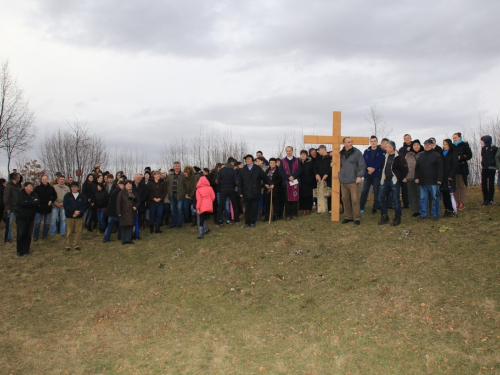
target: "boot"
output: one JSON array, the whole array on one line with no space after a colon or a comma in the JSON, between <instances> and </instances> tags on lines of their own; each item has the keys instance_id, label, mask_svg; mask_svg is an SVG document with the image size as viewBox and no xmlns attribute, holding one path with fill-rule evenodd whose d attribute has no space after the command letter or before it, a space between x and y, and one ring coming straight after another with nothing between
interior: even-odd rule
<instances>
[{"instance_id":1,"label":"boot","mask_svg":"<svg viewBox=\"0 0 500 375\"><path fill-rule=\"evenodd\" d=\"M197 217L196 215L192 217L192 220L191 227L193 227L197 226Z\"/></svg>"},{"instance_id":2,"label":"boot","mask_svg":"<svg viewBox=\"0 0 500 375\"><path fill-rule=\"evenodd\" d=\"M153 234L155 232L154 227L155 226L150 226L150 234Z\"/></svg>"},{"instance_id":3,"label":"boot","mask_svg":"<svg viewBox=\"0 0 500 375\"><path fill-rule=\"evenodd\" d=\"M397 216L396 216L393 221L391 225L392 226L397 226L401 224L401 217Z\"/></svg>"},{"instance_id":4,"label":"boot","mask_svg":"<svg viewBox=\"0 0 500 375\"><path fill-rule=\"evenodd\" d=\"M207 234L211 231L208 226L207 222L205 221L203 225L204 231L204 232L202 233Z\"/></svg>"},{"instance_id":5,"label":"boot","mask_svg":"<svg viewBox=\"0 0 500 375\"><path fill-rule=\"evenodd\" d=\"M155 229L154 233L163 233L163 231L161 230L159 225L155 225Z\"/></svg>"},{"instance_id":6,"label":"boot","mask_svg":"<svg viewBox=\"0 0 500 375\"><path fill-rule=\"evenodd\" d=\"M198 234L197 239L203 239L204 229L204 227L203 226L199 226L198 229Z\"/></svg>"},{"instance_id":7,"label":"boot","mask_svg":"<svg viewBox=\"0 0 500 375\"><path fill-rule=\"evenodd\" d=\"M381 217L380 222L379 220L378 225L382 225L387 224L390 220L387 214L382 214Z\"/></svg>"}]
</instances>

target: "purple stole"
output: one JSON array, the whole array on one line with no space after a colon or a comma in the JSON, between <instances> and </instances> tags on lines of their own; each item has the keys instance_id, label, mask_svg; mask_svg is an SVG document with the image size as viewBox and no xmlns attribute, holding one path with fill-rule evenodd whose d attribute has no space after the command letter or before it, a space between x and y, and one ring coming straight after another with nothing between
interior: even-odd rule
<instances>
[{"instance_id":1,"label":"purple stole","mask_svg":"<svg viewBox=\"0 0 500 375\"><path fill-rule=\"evenodd\" d=\"M287 201L290 202L295 201L299 201L299 184L292 186L288 183L291 182L287 179L285 184L287 189ZM286 157L282 159L283 169L284 170L286 174L291 175L298 169L298 159L294 157L293 165L292 167L293 171L291 172L289 167L288 160Z\"/></svg>"}]
</instances>

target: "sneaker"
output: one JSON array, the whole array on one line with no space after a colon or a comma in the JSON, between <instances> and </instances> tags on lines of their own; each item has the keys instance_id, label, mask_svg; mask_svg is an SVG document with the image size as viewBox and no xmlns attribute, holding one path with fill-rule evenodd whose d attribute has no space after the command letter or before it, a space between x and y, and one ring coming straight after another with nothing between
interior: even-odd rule
<instances>
[{"instance_id":1,"label":"sneaker","mask_svg":"<svg viewBox=\"0 0 500 375\"><path fill-rule=\"evenodd\" d=\"M78 245L76 248L75 246L75 250L80 251L81 249Z\"/></svg>"},{"instance_id":2,"label":"sneaker","mask_svg":"<svg viewBox=\"0 0 500 375\"><path fill-rule=\"evenodd\" d=\"M360 210L360 213L363 214L366 212L364 210Z\"/></svg>"},{"instance_id":3,"label":"sneaker","mask_svg":"<svg viewBox=\"0 0 500 375\"><path fill-rule=\"evenodd\" d=\"M233 224L232 223L230 220L226 220L226 224L229 225Z\"/></svg>"}]
</instances>

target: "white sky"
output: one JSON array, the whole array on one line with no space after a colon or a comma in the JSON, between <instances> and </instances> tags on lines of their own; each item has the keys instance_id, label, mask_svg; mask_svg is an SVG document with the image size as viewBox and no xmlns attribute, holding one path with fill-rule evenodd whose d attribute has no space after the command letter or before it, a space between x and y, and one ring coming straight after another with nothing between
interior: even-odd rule
<instances>
[{"instance_id":1,"label":"white sky","mask_svg":"<svg viewBox=\"0 0 500 375\"><path fill-rule=\"evenodd\" d=\"M200 127L230 129L234 135L244 137L255 153L260 148L267 157L276 149L278 135L286 131L331 135L331 111L342 110L343 135L370 136L371 129L365 118L367 110L374 101L393 131L391 136L399 147L405 132L422 141L431 136L440 139L478 124L479 119L498 115L500 111L500 40L500 1L360 0L339 1L325 0L182 1L166 0L134 1L0 0L0 60L9 59L11 69L36 112L40 138L51 128L65 127L65 120L77 117L105 138L110 147L125 145L153 155L172 139L200 131ZM5 157L0 157L0 168L4 169Z\"/></svg>"}]
</instances>

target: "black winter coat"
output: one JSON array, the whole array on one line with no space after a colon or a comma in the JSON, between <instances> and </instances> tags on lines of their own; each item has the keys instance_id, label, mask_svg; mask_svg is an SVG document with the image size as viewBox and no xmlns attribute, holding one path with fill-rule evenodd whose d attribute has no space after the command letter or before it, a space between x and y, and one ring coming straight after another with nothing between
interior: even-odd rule
<instances>
[{"instance_id":1,"label":"black winter coat","mask_svg":"<svg viewBox=\"0 0 500 375\"><path fill-rule=\"evenodd\" d=\"M301 165L301 172L299 178L300 183L299 186L299 196L304 196L304 197L313 195L313 189L317 187L314 170L314 165L312 162L310 156L303 162L301 159L299 162Z\"/></svg>"},{"instance_id":2,"label":"black winter coat","mask_svg":"<svg viewBox=\"0 0 500 375\"><path fill-rule=\"evenodd\" d=\"M109 199L109 195L106 190L104 184L94 184L92 194L93 192L93 200L90 201L95 204L95 208L103 209L101 208L107 208L108 203ZM101 187L101 191L97 190L99 185Z\"/></svg>"},{"instance_id":3,"label":"black winter coat","mask_svg":"<svg viewBox=\"0 0 500 375\"><path fill-rule=\"evenodd\" d=\"M33 192L29 194L24 190L26 189L21 189L18 194L17 206L16 211L16 217L23 219L34 219L37 212L37 209L40 204L40 200L37 194Z\"/></svg>"},{"instance_id":4,"label":"black winter coat","mask_svg":"<svg viewBox=\"0 0 500 375\"><path fill-rule=\"evenodd\" d=\"M463 174L465 183L467 186L467 178L465 177L469 175L469 167L467 162L471 159L473 155L470 147L467 142L462 142L455 146L454 152L455 152L459 160L459 169L457 174Z\"/></svg>"},{"instance_id":5,"label":"black winter coat","mask_svg":"<svg viewBox=\"0 0 500 375\"><path fill-rule=\"evenodd\" d=\"M148 185L143 181L136 185L135 181L134 183L133 181L132 188L133 192L136 197L138 201L138 208L137 206L138 211L142 213L146 211L146 207L149 196L149 194Z\"/></svg>"},{"instance_id":6,"label":"black winter coat","mask_svg":"<svg viewBox=\"0 0 500 375\"><path fill-rule=\"evenodd\" d=\"M238 183L238 175L233 165L227 164L222 168L220 169L216 176L216 180L221 190L235 190L236 186Z\"/></svg>"},{"instance_id":7,"label":"black winter coat","mask_svg":"<svg viewBox=\"0 0 500 375\"><path fill-rule=\"evenodd\" d=\"M443 155L443 170L444 172L442 180L442 185L441 183L442 190L446 190L450 185L454 190L456 187L456 180L455 176L459 169L459 163L458 158L455 151L448 151L447 155Z\"/></svg>"},{"instance_id":8,"label":"black winter coat","mask_svg":"<svg viewBox=\"0 0 500 375\"><path fill-rule=\"evenodd\" d=\"M72 192L68 192L64 197L63 201L63 205L65 212L66 218L73 218L74 211L79 211L79 215L75 218L82 218L88 206L88 201L85 195L81 193L75 198Z\"/></svg>"},{"instance_id":9,"label":"black winter coat","mask_svg":"<svg viewBox=\"0 0 500 375\"><path fill-rule=\"evenodd\" d=\"M49 184L45 185L41 184L36 187L34 191L38 196L40 200L40 204L37 209L37 213L44 214L48 214L52 212L52 204L48 205L48 201L53 202L57 199L57 194L54 188Z\"/></svg>"},{"instance_id":10,"label":"black winter coat","mask_svg":"<svg viewBox=\"0 0 500 375\"><path fill-rule=\"evenodd\" d=\"M420 186L431 185L436 185L442 181L444 173L443 164L443 160L442 156L438 153L432 150L428 151L425 151L417 160L415 171L415 180L419 179Z\"/></svg>"},{"instance_id":11,"label":"black winter coat","mask_svg":"<svg viewBox=\"0 0 500 375\"><path fill-rule=\"evenodd\" d=\"M321 179L322 179L325 174L328 175L327 180L326 178L327 186L331 188L332 182L332 166L331 168L332 157L327 155L326 156L322 156L318 154L316 160L313 164L314 171L314 175L319 175Z\"/></svg>"},{"instance_id":12,"label":"black winter coat","mask_svg":"<svg viewBox=\"0 0 500 375\"><path fill-rule=\"evenodd\" d=\"M244 200L251 199L259 199L261 194L261 185L262 181L269 185L273 184L261 167L254 164L251 170L249 170L247 164L242 168L239 173L239 194L242 195Z\"/></svg>"},{"instance_id":13,"label":"black winter coat","mask_svg":"<svg viewBox=\"0 0 500 375\"><path fill-rule=\"evenodd\" d=\"M119 194L121 190L120 188L115 188L112 192L109 198L107 209L107 216L110 217L117 217L117 209L116 211L117 199Z\"/></svg>"},{"instance_id":14,"label":"black winter coat","mask_svg":"<svg viewBox=\"0 0 500 375\"><path fill-rule=\"evenodd\" d=\"M482 147L481 152L481 158L482 156L481 163L482 169L496 169L496 164L495 159L498 149L496 146L492 146L488 147Z\"/></svg>"}]
</instances>

